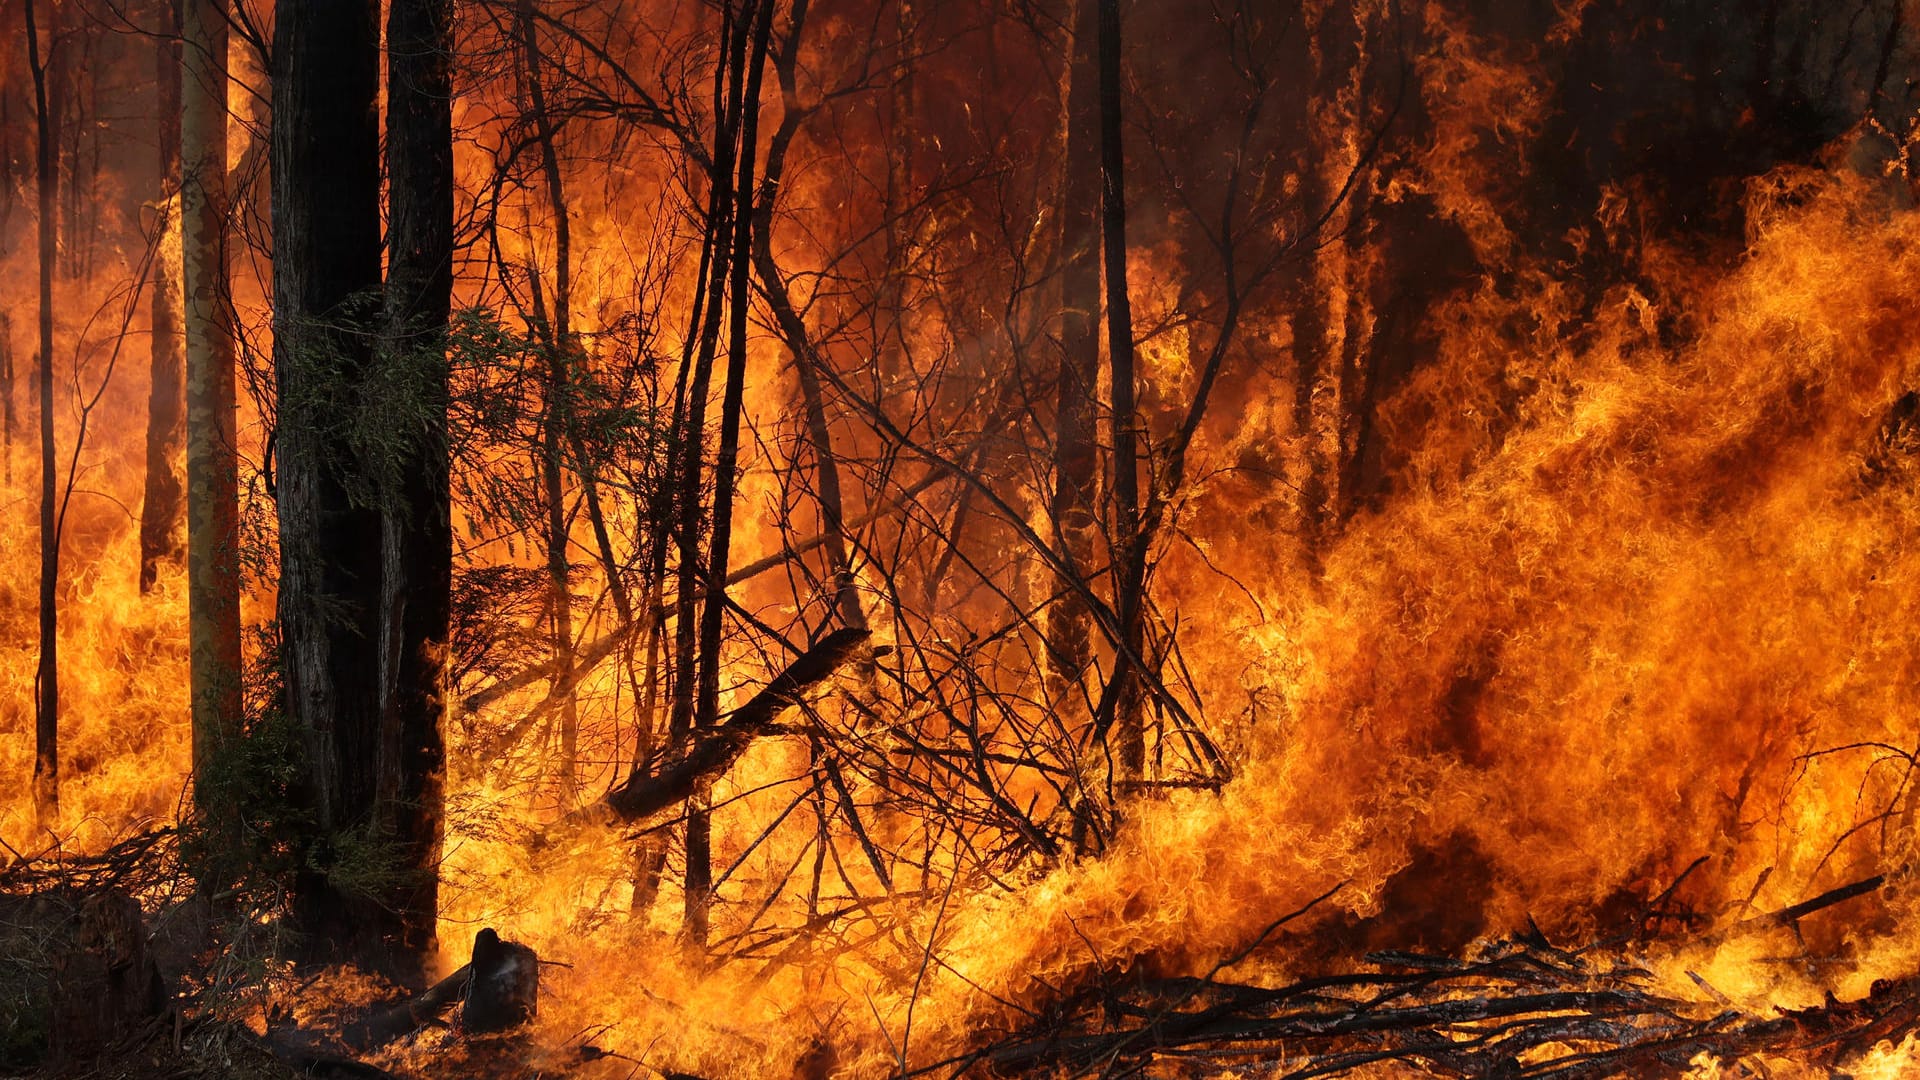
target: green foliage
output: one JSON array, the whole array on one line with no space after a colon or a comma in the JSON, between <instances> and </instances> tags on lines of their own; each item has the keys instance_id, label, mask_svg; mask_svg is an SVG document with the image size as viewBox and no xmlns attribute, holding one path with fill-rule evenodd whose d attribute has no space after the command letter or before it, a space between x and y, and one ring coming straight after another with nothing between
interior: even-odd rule
<instances>
[{"instance_id":1,"label":"green foliage","mask_svg":"<svg viewBox=\"0 0 1920 1080\"><path fill-rule=\"evenodd\" d=\"M398 845L368 825L326 834L321 828L302 787L307 774L305 734L284 711L277 634L271 625L258 632L254 653L258 657L244 694L246 714L241 737L208 752L196 780L194 810L181 831L181 863L229 915L228 939L234 943L255 935L259 926L277 925L285 914L291 883L301 873L320 873L342 894L381 897L400 880L401 852ZM260 963L279 950L277 942L267 941L244 961Z\"/></svg>"},{"instance_id":2,"label":"green foliage","mask_svg":"<svg viewBox=\"0 0 1920 1080\"><path fill-rule=\"evenodd\" d=\"M278 411L283 453L318 451L325 466L358 505L369 507L405 507L394 495L423 452L443 448L448 374L447 337L438 333L414 334L398 345L380 333L382 295L377 291L350 299L335 316L289 337L290 345L276 360L280 365ZM288 436L313 438L317 445L294 448L284 445Z\"/></svg>"},{"instance_id":3,"label":"green foliage","mask_svg":"<svg viewBox=\"0 0 1920 1080\"><path fill-rule=\"evenodd\" d=\"M294 871L304 865L315 834L315 818L301 804L297 790L304 772L304 745L298 728L283 712L276 633L271 626L256 633L255 666L249 671L243 699L246 713L240 738L208 750L196 778L193 813L182 827L181 853L183 864L208 893L227 898L238 916L254 919L277 912L285 886Z\"/></svg>"},{"instance_id":4,"label":"green foliage","mask_svg":"<svg viewBox=\"0 0 1920 1080\"><path fill-rule=\"evenodd\" d=\"M452 385L449 413L449 436L455 503L462 508L470 535L505 539L511 550L516 536L539 536L547 527L542 473L548 424L564 424L563 465L576 478L587 477L622 500L653 507L667 486L664 470L670 422L660 403L663 389L658 381L666 364L654 353L649 329L638 319L622 319L601 332L574 335L557 347L538 332L517 328L490 309L470 308L454 314L445 345ZM555 386L554 348L564 348L564 387ZM637 549L643 538L634 537L630 546Z\"/></svg>"}]
</instances>

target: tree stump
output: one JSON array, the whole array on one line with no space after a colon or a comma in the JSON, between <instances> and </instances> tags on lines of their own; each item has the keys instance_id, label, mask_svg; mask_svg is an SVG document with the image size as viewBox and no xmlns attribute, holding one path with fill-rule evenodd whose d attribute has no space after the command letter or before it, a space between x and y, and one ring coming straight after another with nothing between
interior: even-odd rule
<instances>
[{"instance_id":1,"label":"tree stump","mask_svg":"<svg viewBox=\"0 0 1920 1080\"><path fill-rule=\"evenodd\" d=\"M160 974L149 949L140 905L123 890L111 889L86 896L72 914L67 933L61 934L51 954L49 1050L53 1061L61 1063L85 1060L109 1049L141 1030L164 1010L166 994Z\"/></svg>"},{"instance_id":2,"label":"tree stump","mask_svg":"<svg viewBox=\"0 0 1920 1080\"><path fill-rule=\"evenodd\" d=\"M538 955L530 947L501 939L491 927L476 934L471 960L467 992L462 1009L462 1024L468 1033L479 1034L503 1031L527 1022L537 1014L539 969Z\"/></svg>"}]
</instances>

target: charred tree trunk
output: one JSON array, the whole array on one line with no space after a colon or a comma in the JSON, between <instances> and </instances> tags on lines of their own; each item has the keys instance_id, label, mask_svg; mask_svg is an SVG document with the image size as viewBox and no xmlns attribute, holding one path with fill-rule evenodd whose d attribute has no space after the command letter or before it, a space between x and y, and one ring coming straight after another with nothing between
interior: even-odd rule
<instances>
[{"instance_id":1,"label":"charred tree trunk","mask_svg":"<svg viewBox=\"0 0 1920 1080\"><path fill-rule=\"evenodd\" d=\"M370 1L288 0L276 12L272 126L274 353L278 396L277 493L281 554L279 608L286 707L305 740L304 793L321 834L294 887L295 926L308 937L308 959L355 959L386 969L407 935L406 920L344 877L348 862L391 855L392 837L380 835L380 663L383 526L354 428L373 355L373 307L381 281L379 133L377 127L378 5Z\"/></svg>"},{"instance_id":2,"label":"charred tree trunk","mask_svg":"<svg viewBox=\"0 0 1920 1080\"><path fill-rule=\"evenodd\" d=\"M701 594L701 532L707 516L703 487L707 403L727 278L727 255L730 248L732 139L738 103L731 103L715 112L723 118L716 133L703 259L706 277L692 323L698 327L697 342L689 351L691 369L683 362L684 384L677 408L676 443L678 447L675 540L677 554L673 689L668 728L670 741L692 739L698 712L699 659L696 652ZM687 864L683 922L690 942L705 945L707 901L704 884L696 894L692 883L710 881L710 833L701 795L689 800L685 837ZM728 66L716 73L716 105L725 100ZM732 33L731 8L727 28Z\"/></svg>"},{"instance_id":3,"label":"charred tree trunk","mask_svg":"<svg viewBox=\"0 0 1920 1080\"><path fill-rule=\"evenodd\" d=\"M746 62L733 64L739 122L737 176L734 180L727 292L729 322L727 369L720 414L712 502L712 526L701 615L695 729L710 729L719 723L720 653L726 607L726 585L747 356L747 319L751 296L749 276L752 238L759 94L770 37L774 0L760 0L750 8L753 18L750 58L736 46L734 58ZM702 811L689 819L686 925L690 942L703 947L706 941L711 887L710 843L707 817ZM748 28L741 26L734 31L743 40Z\"/></svg>"},{"instance_id":4,"label":"charred tree trunk","mask_svg":"<svg viewBox=\"0 0 1920 1080\"><path fill-rule=\"evenodd\" d=\"M189 628L195 776L203 776L215 752L238 734L241 724L241 655L234 320L228 278L227 108L228 0L182 0L181 219L186 355L186 406Z\"/></svg>"},{"instance_id":5,"label":"charred tree trunk","mask_svg":"<svg viewBox=\"0 0 1920 1080\"><path fill-rule=\"evenodd\" d=\"M1075 0L1066 103L1065 142L1061 196L1061 354L1055 432L1055 484L1049 506L1062 548L1062 562L1083 579L1094 571L1099 468L1097 447L1098 318L1100 310L1100 134L1097 41L1097 0ZM1061 598L1054 605L1047 622L1052 694L1058 708L1084 693L1081 682L1091 660L1091 617L1072 582L1061 579L1055 587Z\"/></svg>"},{"instance_id":6,"label":"charred tree trunk","mask_svg":"<svg viewBox=\"0 0 1920 1080\"><path fill-rule=\"evenodd\" d=\"M806 113L797 97L798 46L807 3L801 0L791 12L788 32L779 56L774 58L776 74L782 90L782 122L769 140L768 156L760 183L752 246L754 271L794 360L814 466L824 552L835 612L845 627L863 631L867 624L851 562L839 465L828 420L823 385L817 366L826 361L814 348L800 313L796 310L773 255L771 229L774 200L784 173L785 155ZM900 318L898 284L889 284L886 310L896 321ZM902 154L890 154L890 171L903 168ZM896 243L897 224L888 224L890 251ZM900 274L893 256L887 262L891 280Z\"/></svg>"},{"instance_id":7,"label":"charred tree trunk","mask_svg":"<svg viewBox=\"0 0 1920 1080\"><path fill-rule=\"evenodd\" d=\"M59 567L59 537L56 525L52 355L53 349L52 283L56 253L56 124L49 106L47 58L41 47L36 18L37 0L27 0L25 10L28 52L34 90L37 122L37 163L39 289L39 339L37 373L41 461L39 623L39 653L35 687L36 747L33 787L37 817L42 825L52 825L58 818L59 771L58 767L59 707L57 641L57 586Z\"/></svg>"},{"instance_id":8,"label":"charred tree trunk","mask_svg":"<svg viewBox=\"0 0 1920 1080\"><path fill-rule=\"evenodd\" d=\"M180 332L180 265L170 257L171 246L164 241L168 233L178 228L182 80L179 6L176 0L161 0L162 23L156 39L160 192L157 204L161 254L152 261L151 281L150 386L144 493L141 518L139 584L143 595L153 588L161 562L178 563L181 556L182 482L174 467L184 439L183 359Z\"/></svg>"},{"instance_id":9,"label":"charred tree trunk","mask_svg":"<svg viewBox=\"0 0 1920 1080\"><path fill-rule=\"evenodd\" d=\"M1113 553L1116 605L1120 636L1112 684L1103 696L1112 713L1113 742L1117 745L1119 774L1123 780L1139 780L1145 766L1140 664L1144 659L1143 615L1146 554L1141 533L1134 357L1127 279L1126 206L1121 132L1120 67L1121 29L1117 0L1099 0L1099 98L1102 194L1101 199L1113 452Z\"/></svg>"},{"instance_id":10,"label":"charred tree trunk","mask_svg":"<svg viewBox=\"0 0 1920 1080\"><path fill-rule=\"evenodd\" d=\"M435 951L439 855L443 834L444 720L453 545L449 484L447 327L451 309L453 233L450 0L393 0L389 9L387 138L389 249L384 363L399 366L418 413L382 504L382 690L379 795L398 855L399 879L386 905L397 916L397 950L410 959Z\"/></svg>"},{"instance_id":11,"label":"charred tree trunk","mask_svg":"<svg viewBox=\"0 0 1920 1080\"><path fill-rule=\"evenodd\" d=\"M545 413L542 420L541 475L547 519L547 563L551 587L554 676L551 693L560 696L560 777L565 800L570 805L578 798L577 757L577 708L574 682L573 601L570 578L568 513L565 506L564 461L565 437L571 426L570 352L571 232L562 175L555 144L555 131L547 109L533 5L525 1L519 6L518 21L534 129L554 222L555 276L551 318L545 317L540 282L532 272L527 276L538 323L543 325L548 364Z\"/></svg>"}]
</instances>

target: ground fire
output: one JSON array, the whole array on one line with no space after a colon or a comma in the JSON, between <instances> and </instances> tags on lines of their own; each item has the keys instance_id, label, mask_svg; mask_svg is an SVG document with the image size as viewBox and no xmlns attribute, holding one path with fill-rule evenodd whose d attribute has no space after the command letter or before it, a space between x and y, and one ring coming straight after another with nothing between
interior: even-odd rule
<instances>
[{"instance_id":1,"label":"ground fire","mask_svg":"<svg viewBox=\"0 0 1920 1080\"><path fill-rule=\"evenodd\" d=\"M0 18L0 1074L119 1077L1909 1076L1920 1070L1920 7L1896 0L11 0Z\"/></svg>"}]
</instances>

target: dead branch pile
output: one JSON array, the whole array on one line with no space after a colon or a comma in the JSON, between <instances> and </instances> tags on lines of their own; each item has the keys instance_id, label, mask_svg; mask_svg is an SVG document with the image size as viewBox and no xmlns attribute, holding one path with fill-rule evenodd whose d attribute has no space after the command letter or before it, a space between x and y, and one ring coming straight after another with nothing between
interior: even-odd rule
<instances>
[{"instance_id":1,"label":"dead branch pile","mask_svg":"<svg viewBox=\"0 0 1920 1080\"><path fill-rule=\"evenodd\" d=\"M178 861L178 833L174 826L165 826L131 835L94 854L69 852L57 842L31 854L16 853L10 848L0 855L0 894L27 896L59 889L91 894L113 888L140 895L162 885L172 889L180 880Z\"/></svg>"},{"instance_id":2,"label":"dead branch pile","mask_svg":"<svg viewBox=\"0 0 1920 1080\"><path fill-rule=\"evenodd\" d=\"M1884 1041L1896 1042L1920 1028L1920 977L1876 983L1865 999L1798 1010L1745 1011L1695 975L1701 996L1684 998L1658 992L1651 972L1624 958L1618 939L1575 951L1557 948L1536 932L1492 943L1463 959L1406 952L1373 952L1356 971L1268 987L1203 977L1181 977L1088 988L1013 1035L934 1068L939 1075L1203 1076L1234 1068L1299 1080L1395 1066L1434 1076L1585 1079L1676 1075L1702 1054L1725 1060L1768 1054L1830 1069ZM1787 910L1795 916L1860 894L1880 883L1870 879ZM1744 924L1748 930L1781 923L1770 916Z\"/></svg>"}]
</instances>

